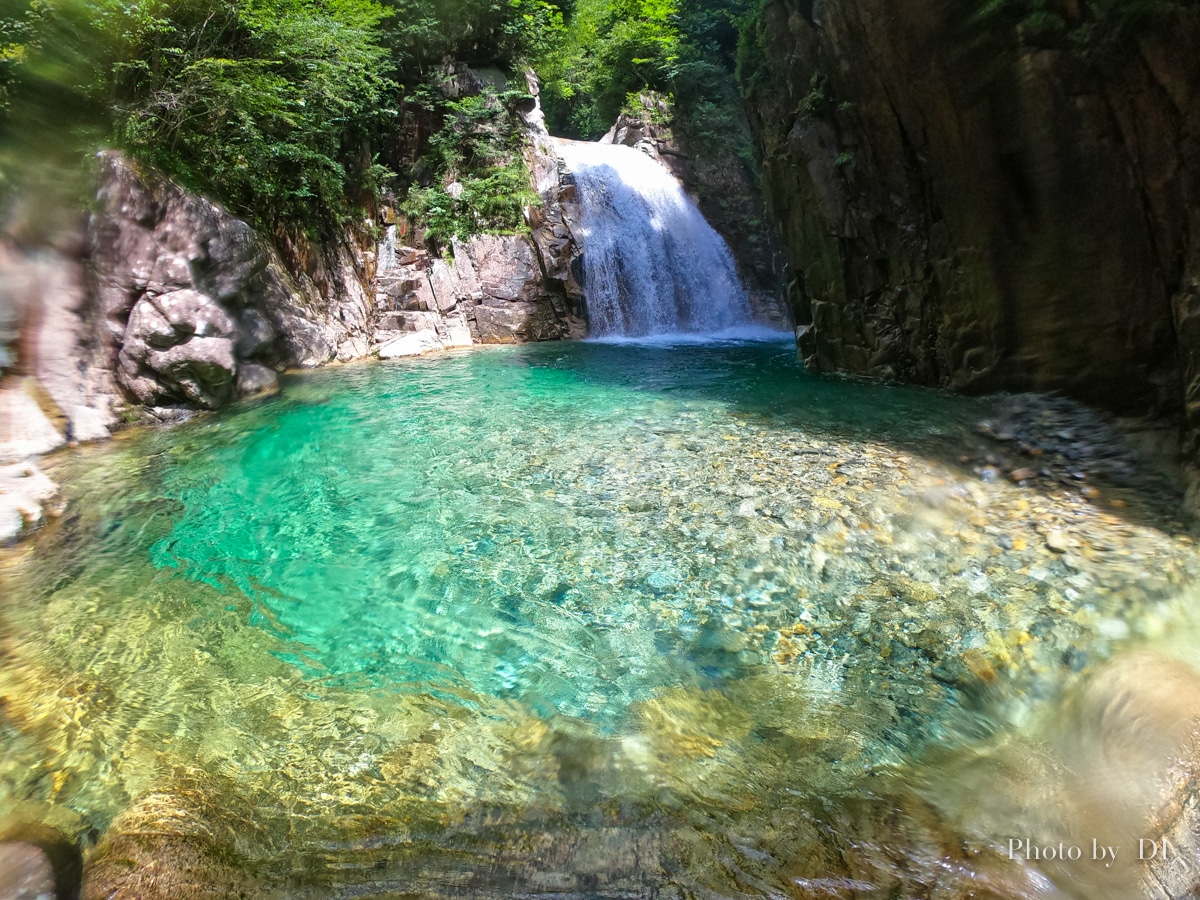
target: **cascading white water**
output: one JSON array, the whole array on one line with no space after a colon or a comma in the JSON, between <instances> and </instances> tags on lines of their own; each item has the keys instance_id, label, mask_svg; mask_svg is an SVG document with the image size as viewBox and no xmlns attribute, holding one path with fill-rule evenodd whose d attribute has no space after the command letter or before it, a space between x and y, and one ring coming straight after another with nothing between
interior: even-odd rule
<instances>
[{"instance_id":1,"label":"cascading white water","mask_svg":"<svg viewBox=\"0 0 1200 900\"><path fill-rule=\"evenodd\" d=\"M590 331L594 337L639 337L676 334L712 334L752 324L751 308L737 276L731 252L668 170L638 150L624 146L561 140L556 148L576 182L581 207L584 281Z\"/></svg>"},{"instance_id":2,"label":"cascading white water","mask_svg":"<svg viewBox=\"0 0 1200 900\"><path fill-rule=\"evenodd\" d=\"M395 225L388 225L379 243L378 248L377 273L383 273L396 267L397 261L397 231Z\"/></svg>"}]
</instances>

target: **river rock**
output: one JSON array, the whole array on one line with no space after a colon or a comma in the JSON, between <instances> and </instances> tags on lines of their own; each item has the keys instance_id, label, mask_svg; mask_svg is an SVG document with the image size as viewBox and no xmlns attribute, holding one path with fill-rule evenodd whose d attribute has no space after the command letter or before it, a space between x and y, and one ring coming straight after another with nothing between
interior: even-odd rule
<instances>
[{"instance_id":1,"label":"river rock","mask_svg":"<svg viewBox=\"0 0 1200 900\"><path fill-rule=\"evenodd\" d=\"M237 829L245 823L249 815L229 797L214 796L209 785L206 792L194 789L179 792L161 790L142 797L115 818L89 859L82 894L83 900L111 900L115 898L137 898L141 900L175 900L179 898L225 898L263 896L263 885L255 884L237 841Z\"/></svg>"},{"instance_id":2,"label":"river rock","mask_svg":"<svg viewBox=\"0 0 1200 900\"><path fill-rule=\"evenodd\" d=\"M85 254L86 238L82 225L59 236L52 247L22 247L0 240L0 296L10 302L0 304L13 315L12 326L20 329L22 340L14 345L9 365L15 365L19 355L22 370L36 379L37 392L55 408L56 426L67 440L86 441L106 438L117 419L116 408L120 403L120 392L112 373L112 360L106 345L111 336L104 318L95 315L89 296Z\"/></svg>"},{"instance_id":3,"label":"river rock","mask_svg":"<svg viewBox=\"0 0 1200 900\"><path fill-rule=\"evenodd\" d=\"M40 525L48 515L55 516L61 513L61 504L58 487L52 480L31 464L16 464L0 468L0 544L13 541Z\"/></svg>"},{"instance_id":4,"label":"river rock","mask_svg":"<svg viewBox=\"0 0 1200 900\"><path fill-rule=\"evenodd\" d=\"M273 370L265 366L254 363L243 363L239 368L237 374L237 392L239 396L246 396L271 391L277 388L278 384L277 376Z\"/></svg>"},{"instance_id":5,"label":"river rock","mask_svg":"<svg viewBox=\"0 0 1200 900\"><path fill-rule=\"evenodd\" d=\"M12 841L0 843L0 900L54 900L57 896L53 867L47 855L40 847L27 842Z\"/></svg>"},{"instance_id":6,"label":"river rock","mask_svg":"<svg viewBox=\"0 0 1200 900\"><path fill-rule=\"evenodd\" d=\"M141 299L132 309L119 359L118 380L145 405L161 405L163 401L185 400L206 408L217 408L232 397L231 387L237 369L233 320L212 298L192 290L181 290L157 297Z\"/></svg>"},{"instance_id":7,"label":"river rock","mask_svg":"<svg viewBox=\"0 0 1200 900\"><path fill-rule=\"evenodd\" d=\"M237 330L236 352L240 358L250 358L265 355L270 348L276 336L275 331L263 313L255 309L247 309L241 313Z\"/></svg>"},{"instance_id":8,"label":"river rock","mask_svg":"<svg viewBox=\"0 0 1200 900\"><path fill-rule=\"evenodd\" d=\"M485 305L499 305L495 302L532 301L538 299L540 272L533 248L526 237L515 235L480 235L467 243L467 252L479 281Z\"/></svg>"},{"instance_id":9,"label":"river rock","mask_svg":"<svg viewBox=\"0 0 1200 900\"><path fill-rule=\"evenodd\" d=\"M174 343L194 337L230 337L238 330L233 319L215 299L195 290L186 289L156 296L150 302L159 310L175 332L177 339Z\"/></svg>"},{"instance_id":10,"label":"river rock","mask_svg":"<svg viewBox=\"0 0 1200 900\"><path fill-rule=\"evenodd\" d=\"M47 453L63 445L67 440L48 416L34 395L36 388L31 379L12 378L0 385L0 463L21 460Z\"/></svg>"},{"instance_id":11,"label":"river rock","mask_svg":"<svg viewBox=\"0 0 1200 900\"><path fill-rule=\"evenodd\" d=\"M258 239L249 225L143 165L133 163L116 152L100 154L98 202L87 229L73 240L60 239L53 246L20 251L6 243L0 246L0 289L15 299L23 337L18 348L22 370L36 376L42 421L28 402L17 399L22 427L5 429L20 446L6 448L4 459L45 452L63 441L103 439L132 406L153 421L150 409L214 408L233 399L240 365L256 365L241 381L242 390L257 390L273 382L265 373L274 367L309 366L366 354L369 307L353 248L343 240L314 245L302 237L287 241L288 265L274 246Z\"/></svg>"},{"instance_id":12,"label":"river rock","mask_svg":"<svg viewBox=\"0 0 1200 900\"><path fill-rule=\"evenodd\" d=\"M454 308L458 300L456 286L456 280L451 273L449 265L443 260L439 259L433 262L429 274L429 280L435 303L436 309L444 313Z\"/></svg>"},{"instance_id":13,"label":"river rock","mask_svg":"<svg viewBox=\"0 0 1200 900\"><path fill-rule=\"evenodd\" d=\"M535 303L510 303L497 307L482 305L476 308L474 314L481 343L508 343L525 340L550 340L560 336L559 325L547 304Z\"/></svg>"},{"instance_id":14,"label":"river rock","mask_svg":"<svg viewBox=\"0 0 1200 900\"><path fill-rule=\"evenodd\" d=\"M444 348L433 331L421 331L406 334L382 346L379 351L379 357L384 360L405 357L416 356Z\"/></svg>"}]
</instances>

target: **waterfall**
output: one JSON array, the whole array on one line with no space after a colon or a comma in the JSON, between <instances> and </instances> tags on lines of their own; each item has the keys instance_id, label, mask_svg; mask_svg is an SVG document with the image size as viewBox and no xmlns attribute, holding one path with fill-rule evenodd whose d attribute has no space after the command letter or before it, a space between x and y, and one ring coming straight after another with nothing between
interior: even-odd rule
<instances>
[{"instance_id":1,"label":"waterfall","mask_svg":"<svg viewBox=\"0 0 1200 900\"><path fill-rule=\"evenodd\" d=\"M582 239L584 284L590 331L594 337L638 337L678 334L713 334L752 324L751 308L738 278L730 250L666 168L638 150L625 146L560 140L556 149L576 181L582 220L577 229Z\"/></svg>"},{"instance_id":2,"label":"waterfall","mask_svg":"<svg viewBox=\"0 0 1200 900\"><path fill-rule=\"evenodd\" d=\"M396 267L397 259L397 237L395 225L388 225L378 245L378 255L376 269L377 273L383 273Z\"/></svg>"}]
</instances>

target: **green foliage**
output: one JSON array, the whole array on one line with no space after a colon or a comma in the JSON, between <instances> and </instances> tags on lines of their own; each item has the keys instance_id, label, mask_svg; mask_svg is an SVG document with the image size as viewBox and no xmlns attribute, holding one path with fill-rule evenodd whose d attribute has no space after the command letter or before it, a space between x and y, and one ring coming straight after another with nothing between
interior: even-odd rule
<instances>
[{"instance_id":1,"label":"green foliage","mask_svg":"<svg viewBox=\"0 0 1200 900\"><path fill-rule=\"evenodd\" d=\"M435 68L448 59L480 64L501 61L519 62L530 56L550 53L559 41L563 27L563 11L559 4L545 0L383 0L394 13L384 29L382 38L397 76L406 86L415 87Z\"/></svg>"},{"instance_id":2,"label":"green foliage","mask_svg":"<svg viewBox=\"0 0 1200 900\"><path fill-rule=\"evenodd\" d=\"M375 41L376 29L387 13L372 0L244 0L239 5L216 9L201 0L189 0L163 8L159 24L142 32L130 60L115 66L114 132L119 143L186 181L212 192L236 209L267 223L283 220L310 225L323 216L344 213L347 199L380 174L366 167L352 175L343 163L367 138L379 117L386 114L382 102L387 83L380 75L385 53Z\"/></svg>"},{"instance_id":3,"label":"green foliage","mask_svg":"<svg viewBox=\"0 0 1200 900\"><path fill-rule=\"evenodd\" d=\"M455 121L471 118L470 100L448 106L436 87L443 63L450 59L484 63L518 61L561 44L563 8L548 0L5 0L0 13L0 185L18 175L25 186L54 180L40 163L39 147L61 152L53 168L84 171L81 161L98 146L116 144L273 231L278 224L317 230L354 212L396 177L370 148L404 146L387 157L391 167L407 169L429 135L418 126L410 138L398 133L413 126L405 108L435 121L451 111ZM458 221L476 218L492 227L509 227L518 193L512 152L489 162L489 145L470 136L454 161L447 144L462 134L450 127L430 151L440 169L462 168L466 192L454 205ZM477 202L481 207L468 215L460 207Z\"/></svg>"},{"instance_id":4,"label":"green foliage","mask_svg":"<svg viewBox=\"0 0 1200 900\"><path fill-rule=\"evenodd\" d=\"M442 126L430 141L424 164L431 171L433 184L410 187L405 204L406 214L426 224L426 239L438 247L473 233L509 233L522 229L524 207L540 203L523 160L524 138L512 109L526 96L518 92L501 93L486 87L481 94L446 104Z\"/></svg>"},{"instance_id":5,"label":"green foliage","mask_svg":"<svg viewBox=\"0 0 1200 900\"><path fill-rule=\"evenodd\" d=\"M987 27L1016 27L1025 40L1038 44L1055 44L1065 42L1082 50L1085 55L1102 48L1109 50L1129 47L1136 34L1167 22L1175 9L1196 5L1197 0L1084 0L1076 7L1070 9L1057 0L986 0L975 13L975 21Z\"/></svg>"},{"instance_id":6,"label":"green foliage","mask_svg":"<svg viewBox=\"0 0 1200 900\"><path fill-rule=\"evenodd\" d=\"M557 42L533 59L543 83L543 102L552 132L592 140L604 133L622 111L648 122L656 112L635 99L644 94L657 93L672 98L678 114L675 123L699 152L727 152L732 137L736 155L750 154L750 140L743 121L733 71L740 23L757 0L575 0Z\"/></svg>"},{"instance_id":7,"label":"green foliage","mask_svg":"<svg viewBox=\"0 0 1200 900\"><path fill-rule=\"evenodd\" d=\"M810 91L800 102L800 114L807 117L818 118L828 115L833 109L835 104L828 92L828 79L819 72L815 72L810 79Z\"/></svg>"},{"instance_id":8,"label":"green foliage","mask_svg":"<svg viewBox=\"0 0 1200 900\"><path fill-rule=\"evenodd\" d=\"M680 51L680 36L674 23L677 15L676 0L576 0L569 19L556 39L532 48L531 56L544 85L543 96L551 131L581 138L595 138L607 130L631 95L667 88Z\"/></svg>"},{"instance_id":9,"label":"green foliage","mask_svg":"<svg viewBox=\"0 0 1200 900\"><path fill-rule=\"evenodd\" d=\"M70 216L87 194L87 157L108 133L109 82L100 75L122 58L125 33L139 26L139 8L125 8L116 0L94 3L83 0L6 0L0 12L0 197L7 208L18 193L24 194L26 210L42 209L43 215L31 215L47 233L54 230L54 214Z\"/></svg>"},{"instance_id":10,"label":"green foliage","mask_svg":"<svg viewBox=\"0 0 1200 900\"><path fill-rule=\"evenodd\" d=\"M3 127L8 162L33 155L22 135L40 134L43 141L70 144L79 154L101 143L114 143L272 228L280 219L309 227L344 215L356 193L369 192L384 173L369 160L359 163L366 138L387 115L384 49L375 41L387 11L374 0L243 0L213 3L206 0L33 0L17 15L4 16L5 58L20 60L1 76L10 101Z\"/></svg>"}]
</instances>

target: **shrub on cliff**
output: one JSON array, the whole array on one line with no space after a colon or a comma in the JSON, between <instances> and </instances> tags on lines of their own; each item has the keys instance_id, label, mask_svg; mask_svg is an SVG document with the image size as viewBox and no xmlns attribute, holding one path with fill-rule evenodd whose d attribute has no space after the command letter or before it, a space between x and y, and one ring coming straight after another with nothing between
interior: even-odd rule
<instances>
[{"instance_id":1,"label":"shrub on cliff","mask_svg":"<svg viewBox=\"0 0 1200 900\"><path fill-rule=\"evenodd\" d=\"M137 34L132 54L113 68L115 134L120 144L262 221L312 222L318 213L339 213L370 171L369 167L348 168L344 161L365 141L382 109L387 83L381 74L385 51L376 41L376 29L387 12L373 0L250 0L222 7L194 0L163 7L155 22Z\"/></svg>"},{"instance_id":2,"label":"shrub on cliff","mask_svg":"<svg viewBox=\"0 0 1200 900\"><path fill-rule=\"evenodd\" d=\"M40 0L6 12L0 32L11 36L0 55L9 60L3 86L11 100L3 126L13 165L38 153L29 136L48 144L65 143L77 154L111 141L245 214L268 224L283 220L308 225L341 213L357 189L379 171L367 165L348 166L377 119L386 112L385 52L376 37L387 12L376 0L245 0L213 3L202 0Z\"/></svg>"},{"instance_id":3,"label":"shrub on cliff","mask_svg":"<svg viewBox=\"0 0 1200 900\"><path fill-rule=\"evenodd\" d=\"M409 190L405 206L407 215L425 224L427 241L442 246L473 233L505 233L522 229L525 206L540 203L523 160L525 138L513 105L524 95L519 92L499 92L487 86L481 93L445 103L442 126L429 141L429 148L422 161L427 185L415 184Z\"/></svg>"},{"instance_id":4,"label":"shrub on cliff","mask_svg":"<svg viewBox=\"0 0 1200 900\"><path fill-rule=\"evenodd\" d=\"M495 62L518 61L550 42L561 26L561 11L546 0L63 0L0 0L0 174L38 188L84 169L82 159L101 145L116 144L273 231L276 227L319 229L369 204L387 170L375 161L380 148L403 148L386 155L394 168L406 168L427 148L423 122L443 117L443 100L425 104L422 94L446 59ZM415 107L425 114L415 121L401 112ZM492 190L480 202L496 199Z\"/></svg>"}]
</instances>

